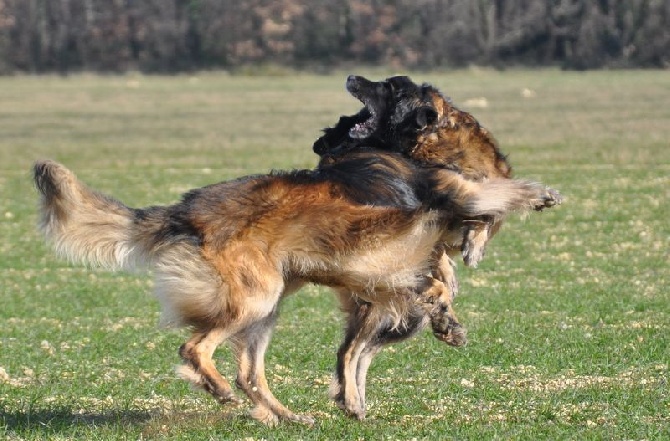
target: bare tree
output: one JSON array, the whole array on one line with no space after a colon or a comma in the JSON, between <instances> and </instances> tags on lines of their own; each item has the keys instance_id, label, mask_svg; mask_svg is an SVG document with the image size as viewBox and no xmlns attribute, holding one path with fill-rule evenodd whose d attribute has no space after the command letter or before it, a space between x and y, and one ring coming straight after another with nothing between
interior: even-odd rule
<instances>
[{"instance_id":1,"label":"bare tree","mask_svg":"<svg viewBox=\"0 0 670 441\"><path fill-rule=\"evenodd\" d=\"M229 68L248 64L267 63L291 66L330 67L342 63L384 64L400 68L415 67L458 66L472 64L503 66L507 64L541 65L550 64L579 69L605 67L667 67L670 63L670 0L247 0L243 2L231 0L0 0L0 72L22 71L35 72L57 71L65 73L73 70L118 71L137 69L148 71L176 71L215 67Z\"/></svg>"}]
</instances>

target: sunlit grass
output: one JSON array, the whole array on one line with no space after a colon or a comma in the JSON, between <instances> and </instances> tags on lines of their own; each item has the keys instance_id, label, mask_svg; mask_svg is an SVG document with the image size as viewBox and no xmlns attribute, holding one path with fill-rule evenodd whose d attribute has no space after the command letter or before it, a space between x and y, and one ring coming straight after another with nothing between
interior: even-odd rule
<instances>
[{"instance_id":1,"label":"sunlit grass","mask_svg":"<svg viewBox=\"0 0 670 441\"><path fill-rule=\"evenodd\" d=\"M63 162L89 184L134 206L174 202L184 190L216 181L277 168L312 167L317 161L310 148L323 127L335 123L340 114L355 112L360 105L343 90L345 75L251 78L212 73L171 77L118 76L26 77L0 78L0 253L0 435L10 439L415 439L667 439L670 435L669 361L670 291L668 202L670 198L670 76L663 72L594 72L581 74L552 71L414 73L414 80L432 82L459 104L482 96L489 106L468 109L496 135L519 177L538 179L561 190L567 202L557 209L507 222L478 269L459 268L461 290L456 309L469 331L469 346L454 351L426 334L382 352L370 369L368 419L362 423L348 418L327 399L327 388L343 323L334 298L324 289L311 286L283 302L280 320L267 357L268 377L277 396L294 410L315 416L318 424L312 429L286 424L270 430L247 418L248 407L223 408L174 377L173 367L186 332L157 329L158 305L151 296L151 276L78 268L56 259L35 231L36 195L28 171L34 159L49 157ZM222 372L231 379L235 373L230 353L223 349L218 355Z\"/></svg>"}]
</instances>

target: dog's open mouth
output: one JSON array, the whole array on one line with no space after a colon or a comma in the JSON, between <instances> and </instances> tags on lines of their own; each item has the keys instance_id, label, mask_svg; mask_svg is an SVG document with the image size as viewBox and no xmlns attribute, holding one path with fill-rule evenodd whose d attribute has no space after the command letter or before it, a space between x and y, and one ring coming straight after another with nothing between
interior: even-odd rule
<instances>
[{"instance_id":1,"label":"dog's open mouth","mask_svg":"<svg viewBox=\"0 0 670 441\"><path fill-rule=\"evenodd\" d=\"M366 120L364 122L358 123L351 128L349 132L350 137L356 139L363 139L371 136L374 132L379 123L377 116L371 109L366 106L366 109L371 116Z\"/></svg>"},{"instance_id":2,"label":"dog's open mouth","mask_svg":"<svg viewBox=\"0 0 670 441\"><path fill-rule=\"evenodd\" d=\"M383 107L386 102L385 90L381 83L372 82L363 77L351 75L347 78L346 87L348 92L362 103L370 116L365 120L356 124L349 130L349 137L356 139L361 139L369 137L379 128L381 121L381 116L383 113Z\"/></svg>"}]
</instances>

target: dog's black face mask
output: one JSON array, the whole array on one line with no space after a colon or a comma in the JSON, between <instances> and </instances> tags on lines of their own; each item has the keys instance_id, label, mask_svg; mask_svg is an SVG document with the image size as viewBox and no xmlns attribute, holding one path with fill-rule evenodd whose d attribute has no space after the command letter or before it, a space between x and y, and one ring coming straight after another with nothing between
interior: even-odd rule
<instances>
[{"instance_id":1,"label":"dog's black face mask","mask_svg":"<svg viewBox=\"0 0 670 441\"><path fill-rule=\"evenodd\" d=\"M426 87L414 84L409 77L403 76L391 77L383 81L373 82L361 76L352 75L347 78L346 89L363 104L364 108L355 115L341 117L336 127L324 129L324 135L314 143L313 151L321 156L328 154L338 154L355 147L374 147L392 151L403 152L415 144L418 132L437 120L437 113L426 93Z\"/></svg>"}]
</instances>

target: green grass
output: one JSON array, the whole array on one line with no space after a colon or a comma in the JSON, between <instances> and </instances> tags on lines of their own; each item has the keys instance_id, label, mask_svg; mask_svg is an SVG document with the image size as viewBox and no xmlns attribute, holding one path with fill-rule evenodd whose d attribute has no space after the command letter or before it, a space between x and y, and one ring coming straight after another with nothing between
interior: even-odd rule
<instances>
[{"instance_id":1,"label":"green grass","mask_svg":"<svg viewBox=\"0 0 670 441\"><path fill-rule=\"evenodd\" d=\"M670 74L650 71L569 73L554 71L472 71L414 74L414 80L432 82L461 105L474 97L486 97L489 107L468 109L496 135L519 177L538 179L563 191L565 205L524 220L513 217L490 245L487 256L478 269L458 268L462 294L457 298L457 313L469 330L469 345L455 351L426 334L384 351L372 365L368 387L368 418L363 423L345 417L326 397L343 322L335 301L325 288L309 287L286 300L267 360L269 382L278 397L297 412L312 414L318 421L313 429L286 423L270 429L247 418L248 407L223 408L174 377L173 368L187 331L157 329L158 305L151 295L151 276L85 269L57 260L35 231L36 196L28 173L33 160L48 157L65 163L87 183L134 206L174 202L186 189L238 176L278 168L312 167L317 161L310 148L323 126L334 124L340 114L355 112L360 105L344 91L345 73L329 76L233 77L222 74L164 77L124 76L18 77L0 78L0 398L0 439L203 439L670 439L669 347L670 323L670 208ZM224 375L235 375L229 351L217 353ZM524 87L536 92L534 97L522 98Z\"/></svg>"}]
</instances>

